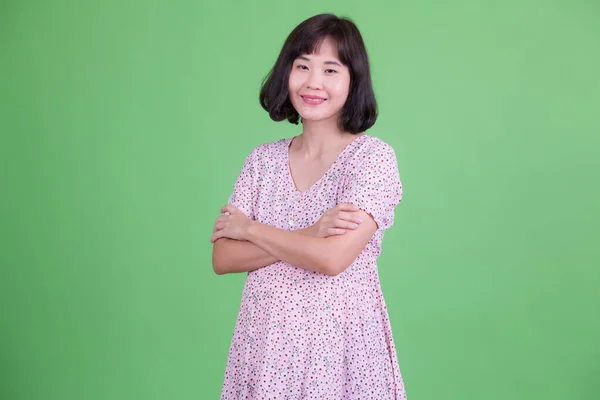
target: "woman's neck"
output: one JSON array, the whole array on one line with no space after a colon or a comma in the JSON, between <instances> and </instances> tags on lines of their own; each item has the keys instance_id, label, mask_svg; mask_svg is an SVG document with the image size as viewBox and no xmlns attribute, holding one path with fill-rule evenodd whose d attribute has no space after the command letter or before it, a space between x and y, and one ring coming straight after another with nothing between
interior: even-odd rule
<instances>
[{"instance_id":1,"label":"woman's neck","mask_svg":"<svg viewBox=\"0 0 600 400\"><path fill-rule=\"evenodd\" d=\"M302 121L303 132L294 142L297 152L302 154L308 158L317 158L330 153L338 153L344 149L348 144L358 136L340 130L337 125L337 121Z\"/></svg>"}]
</instances>

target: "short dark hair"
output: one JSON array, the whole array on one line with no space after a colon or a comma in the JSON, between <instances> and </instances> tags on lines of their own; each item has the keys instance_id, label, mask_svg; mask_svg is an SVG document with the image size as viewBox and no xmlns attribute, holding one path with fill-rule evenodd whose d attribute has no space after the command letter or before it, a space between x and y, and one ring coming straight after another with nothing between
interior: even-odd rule
<instances>
[{"instance_id":1,"label":"short dark hair","mask_svg":"<svg viewBox=\"0 0 600 400\"><path fill-rule=\"evenodd\" d=\"M348 97L342 109L338 125L342 130L354 134L365 131L374 125L378 114L376 101L372 86L368 56L361 34L355 24L349 18L340 18L332 14L322 14L311 17L299 24L288 36L272 69L263 81L259 98L261 106L266 110L274 121L281 121L285 119L294 124L298 124L300 116L293 106L289 98L289 77L293 61L303 54L313 54L327 36L336 41L340 60L350 70L350 85Z\"/></svg>"}]
</instances>

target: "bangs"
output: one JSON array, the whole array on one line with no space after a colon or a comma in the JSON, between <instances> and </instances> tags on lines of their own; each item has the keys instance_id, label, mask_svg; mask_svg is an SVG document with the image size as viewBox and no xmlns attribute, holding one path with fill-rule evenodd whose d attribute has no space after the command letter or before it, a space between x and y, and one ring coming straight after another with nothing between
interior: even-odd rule
<instances>
[{"instance_id":1,"label":"bangs","mask_svg":"<svg viewBox=\"0 0 600 400\"><path fill-rule=\"evenodd\" d=\"M295 36L293 31L290 36L291 42L289 57L290 56L291 63L300 56L306 54L306 55L315 54L319 51L320 47L325 39L329 37L335 42L339 60L346 66L348 66L350 57L347 50L349 46L347 45L348 39L338 27L340 26L331 25L323 27L325 29L308 31L308 29L304 32L296 32Z\"/></svg>"}]
</instances>

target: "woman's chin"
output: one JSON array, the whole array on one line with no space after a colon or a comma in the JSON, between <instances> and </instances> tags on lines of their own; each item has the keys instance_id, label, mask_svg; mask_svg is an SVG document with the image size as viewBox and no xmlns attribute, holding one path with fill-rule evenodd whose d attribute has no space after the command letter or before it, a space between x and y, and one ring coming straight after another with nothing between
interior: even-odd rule
<instances>
[{"instance_id":1,"label":"woman's chin","mask_svg":"<svg viewBox=\"0 0 600 400\"><path fill-rule=\"evenodd\" d=\"M301 117L303 122L320 122L330 120L334 115L320 113L316 113L304 112L299 114Z\"/></svg>"}]
</instances>

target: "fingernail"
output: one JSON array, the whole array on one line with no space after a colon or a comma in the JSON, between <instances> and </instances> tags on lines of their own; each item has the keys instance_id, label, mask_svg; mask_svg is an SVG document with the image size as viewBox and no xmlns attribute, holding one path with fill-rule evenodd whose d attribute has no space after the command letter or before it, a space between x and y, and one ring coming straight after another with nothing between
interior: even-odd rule
<instances>
[{"instance_id":1,"label":"fingernail","mask_svg":"<svg viewBox=\"0 0 600 400\"><path fill-rule=\"evenodd\" d=\"M360 223L359 224L363 222L363 221L364 220L360 219L355 220L358 222L356 223Z\"/></svg>"}]
</instances>

